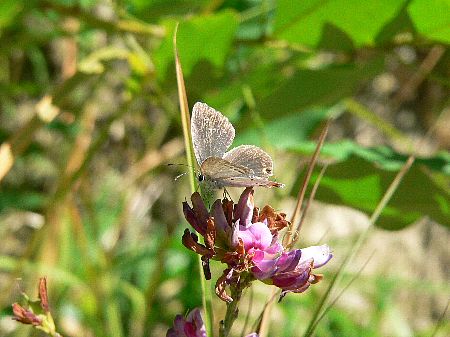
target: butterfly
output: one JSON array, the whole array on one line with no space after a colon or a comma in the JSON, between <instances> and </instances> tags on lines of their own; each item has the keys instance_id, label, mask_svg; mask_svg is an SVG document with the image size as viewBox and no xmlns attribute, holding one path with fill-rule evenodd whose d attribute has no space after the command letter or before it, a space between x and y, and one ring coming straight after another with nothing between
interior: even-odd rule
<instances>
[{"instance_id":1,"label":"butterfly","mask_svg":"<svg viewBox=\"0 0 450 337\"><path fill-rule=\"evenodd\" d=\"M204 182L210 189L220 189L228 186L233 187L240 187L261 186L269 188L276 187L284 188L284 184L268 180L273 174L273 162L270 156L260 148L252 145L242 145L234 148L227 152L235 136L235 129L226 117L205 103L197 102L193 108L191 122L191 131L194 151L196 159L200 167L200 173L198 177L199 182Z\"/></svg>"}]
</instances>

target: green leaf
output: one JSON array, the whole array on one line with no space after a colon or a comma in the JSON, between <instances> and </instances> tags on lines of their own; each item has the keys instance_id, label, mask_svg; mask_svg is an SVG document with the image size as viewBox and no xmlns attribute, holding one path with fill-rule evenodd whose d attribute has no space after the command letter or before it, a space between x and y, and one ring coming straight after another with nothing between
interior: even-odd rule
<instances>
[{"instance_id":1,"label":"green leaf","mask_svg":"<svg viewBox=\"0 0 450 337\"><path fill-rule=\"evenodd\" d=\"M238 27L238 17L233 11L223 11L214 15L198 16L183 22L179 25L177 37L177 44L184 75L189 76L198 62L204 60L219 68L223 67L232 42ZM155 53L154 58L156 67L159 71L157 75L159 79L163 79L173 62L173 33L175 25L175 21L169 21L165 23L167 35L160 47Z\"/></svg>"},{"instance_id":2,"label":"green leaf","mask_svg":"<svg viewBox=\"0 0 450 337\"><path fill-rule=\"evenodd\" d=\"M321 201L349 206L371 214L374 210L397 173L406 161L407 157L397 153L388 147L370 148L364 148L350 141L346 141L335 144L326 144L322 150L323 155L337 159L339 163L329 166L316 195L316 199ZM376 225L386 229L394 230L403 228L425 216L429 216L440 224L450 227L450 196L448 189L450 182L449 170L450 166L450 154L443 152L429 158L417 158L410 170L406 175L389 203L383 211L379 220ZM296 150L303 152L312 152L315 144L309 142L308 146L297 146Z\"/></svg>"},{"instance_id":3,"label":"green leaf","mask_svg":"<svg viewBox=\"0 0 450 337\"><path fill-rule=\"evenodd\" d=\"M330 109L324 108L314 108L303 112L289 115L275 120L266 124L263 130L253 127L242 133L238 133L234 145L248 144L252 144L265 147L266 143L278 149L285 149L296 148L298 144L306 141L321 122L327 118L330 114Z\"/></svg>"},{"instance_id":4,"label":"green leaf","mask_svg":"<svg viewBox=\"0 0 450 337\"><path fill-rule=\"evenodd\" d=\"M0 2L0 37L1 35L1 29L13 23L16 17L23 9L24 5L22 1L12 0L5 0Z\"/></svg>"},{"instance_id":5,"label":"green leaf","mask_svg":"<svg viewBox=\"0 0 450 337\"><path fill-rule=\"evenodd\" d=\"M413 0L408 7L408 12L417 31L421 34L429 39L445 43L450 43L450 0Z\"/></svg>"},{"instance_id":6,"label":"green leaf","mask_svg":"<svg viewBox=\"0 0 450 337\"><path fill-rule=\"evenodd\" d=\"M257 103L257 110L264 116L286 114L302 110L306 107L314 105L327 105L334 104L341 99L352 95L357 87L363 82L373 77L383 70L383 60L379 59L375 59L370 62L362 65L350 64L343 66L333 66L328 68L316 70L299 70L290 78L282 83L272 91L270 95L264 98Z\"/></svg>"},{"instance_id":7,"label":"green leaf","mask_svg":"<svg viewBox=\"0 0 450 337\"><path fill-rule=\"evenodd\" d=\"M366 45L373 45L376 37L386 23L395 17L406 0L388 0L368 1L346 0L332 0L328 1L318 0L293 1L291 0L280 0L276 13L274 28L274 37L292 42L306 45L310 47L317 47L323 39L327 37L324 33L327 33L325 28L328 24L328 30L331 26L335 32L341 30L340 35L345 34L352 40L355 47L360 47ZM336 35L328 33L328 37L331 38ZM327 42L332 45L333 41Z\"/></svg>"}]
</instances>

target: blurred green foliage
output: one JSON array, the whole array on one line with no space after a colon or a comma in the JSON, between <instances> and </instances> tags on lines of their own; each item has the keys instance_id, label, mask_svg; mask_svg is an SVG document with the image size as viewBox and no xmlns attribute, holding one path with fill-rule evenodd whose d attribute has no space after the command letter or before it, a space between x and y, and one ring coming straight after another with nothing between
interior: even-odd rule
<instances>
[{"instance_id":1,"label":"blurred green foliage","mask_svg":"<svg viewBox=\"0 0 450 337\"><path fill-rule=\"evenodd\" d=\"M269 192L259 189L255 195L278 206L296 196L304 174L304 159L314 151L315 137L328 118L333 118L329 139L323 148L320 162L330 164L316 196L319 201L352 207L371 215L393 178L411 154L420 154L376 224L389 231L404 228L427 216L444 226L450 227L449 84L450 2L446 0L377 1L205 0L148 1L144 0L103 1L85 0L5 0L0 2L0 105L0 232L6 243L0 252L1 336L25 336L31 331L5 323L18 293L15 278L23 278L23 288L32 288L39 275L47 274L57 322L65 336L162 336L176 315L201 304L196 259L180 243L185 222L181 217L181 203L189 194L186 181L172 182L178 173L164 164L184 162L174 65L173 32L179 22L177 41L190 105L200 99L226 114L237 128L236 144L248 143L263 146L274 157L277 181L290 183L284 191ZM386 320L393 323L393 335L408 336L392 299L403 283L396 278L363 280L372 288L372 310L366 320L337 306L331 310L316 332L320 336L384 336ZM279 307L280 312L271 328L272 336L301 336L321 289L299 296L288 296ZM431 326L411 323L408 327L416 336L431 333L439 320L436 312L430 313ZM221 303L217 303L217 321L222 317ZM254 322L260 312L254 308L250 316ZM431 291L436 296L446 287ZM260 294L255 303L266 301ZM409 284L411 292L419 286Z\"/></svg>"}]
</instances>

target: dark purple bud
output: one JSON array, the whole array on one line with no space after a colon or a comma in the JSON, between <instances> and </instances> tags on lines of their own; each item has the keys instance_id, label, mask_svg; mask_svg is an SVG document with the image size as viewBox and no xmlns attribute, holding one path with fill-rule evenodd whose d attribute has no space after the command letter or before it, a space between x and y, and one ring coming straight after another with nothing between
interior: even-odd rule
<instances>
[{"instance_id":1,"label":"dark purple bud","mask_svg":"<svg viewBox=\"0 0 450 337\"><path fill-rule=\"evenodd\" d=\"M182 239L182 242L185 247L191 250L200 255L205 256L213 256L214 254L215 253L203 245L197 242L196 237L196 236L187 229L185 229Z\"/></svg>"},{"instance_id":2,"label":"dark purple bud","mask_svg":"<svg viewBox=\"0 0 450 337\"><path fill-rule=\"evenodd\" d=\"M216 200L213 204L211 208L211 215L214 219L214 221L217 233L222 242L227 243L227 238L230 231L230 227L228 223L223 210L222 203L220 200Z\"/></svg>"},{"instance_id":3,"label":"dark purple bud","mask_svg":"<svg viewBox=\"0 0 450 337\"><path fill-rule=\"evenodd\" d=\"M183 212L187 221L188 221L195 230L203 236L205 234L206 230L206 222L201 222L197 217L194 211L189 205L187 202L183 202Z\"/></svg>"},{"instance_id":4,"label":"dark purple bud","mask_svg":"<svg viewBox=\"0 0 450 337\"><path fill-rule=\"evenodd\" d=\"M240 220L240 225L246 227L251 224L252 219L253 215L254 203L254 199L253 197L254 191L252 187L247 187L242 193L238 202L235 206L234 211L234 221Z\"/></svg>"},{"instance_id":5,"label":"dark purple bud","mask_svg":"<svg viewBox=\"0 0 450 337\"><path fill-rule=\"evenodd\" d=\"M202 256L201 261L202 259L202 266L204 274L206 280L210 280L211 278L211 274L209 262L209 258L206 256Z\"/></svg>"}]
</instances>

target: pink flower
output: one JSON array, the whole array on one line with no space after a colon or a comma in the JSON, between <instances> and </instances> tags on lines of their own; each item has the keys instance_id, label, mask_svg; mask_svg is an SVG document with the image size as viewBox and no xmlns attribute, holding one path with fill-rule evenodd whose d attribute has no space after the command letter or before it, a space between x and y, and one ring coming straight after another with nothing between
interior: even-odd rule
<instances>
[{"instance_id":1,"label":"pink flower","mask_svg":"<svg viewBox=\"0 0 450 337\"><path fill-rule=\"evenodd\" d=\"M312 270L321 267L333 257L328 245L316 246L289 251L278 242L278 232L289 225L285 214L275 212L273 208L267 205L261 209L255 207L253 198L254 190L250 187L243 191L237 204L225 198L214 202L209 213L198 193L194 193L191 198L193 207L186 202L182 204L186 219L198 233L204 237L204 244L199 243L197 235L186 229L183 238L183 244L188 248L201 255L204 268L205 276L210 278L209 265L209 259L218 260L228 265L216 284L216 294L223 300L230 303L233 299L225 293L225 286L240 282L242 273L247 273L254 279L282 288L282 296L289 292L304 292L311 284L319 282L322 276L313 274Z\"/></svg>"},{"instance_id":2,"label":"pink flower","mask_svg":"<svg viewBox=\"0 0 450 337\"><path fill-rule=\"evenodd\" d=\"M168 330L166 336L169 337L207 337L206 330L204 323L201 316L200 310L197 308L190 312L186 318L181 315L177 315L174 320L174 326Z\"/></svg>"},{"instance_id":3,"label":"pink flower","mask_svg":"<svg viewBox=\"0 0 450 337\"><path fill-rule=\"evenodd\" d=\"M203 320L201 316L200 309L196 308L190 312L186 318L181 315L176 315L174 322L174 326L167 331L166 337L207 337L206 329ZM251 333L245 337L258 337L257 333Z\"/></svg>"},{"instance_id":4,"label":"pink flower","mask_svg":"<svg viewBox=\"0 0 450 337\"><path fill-rule=\"evenodd\" d=\"M271 233L266 224L260 222L248 225L247 227L241 226L237 236L243 241L245 252L250 255L254 266L251 271L256 278L266 283L274 285L282 289L284 294L288 292L303 292L309 287L311 283L315 283L321 278L311 273L311 270L324 265L331 259L332 255L328 245L316 246L290 251L285 251L283 246L277 242L277 236Z\"/></svg>"}]
</instances>

